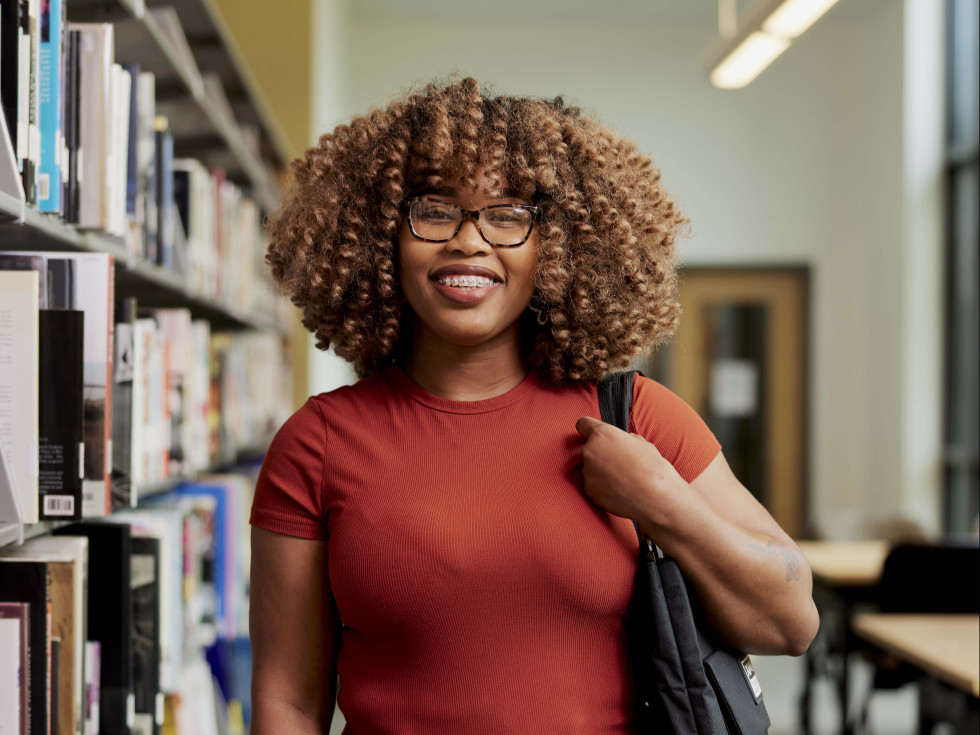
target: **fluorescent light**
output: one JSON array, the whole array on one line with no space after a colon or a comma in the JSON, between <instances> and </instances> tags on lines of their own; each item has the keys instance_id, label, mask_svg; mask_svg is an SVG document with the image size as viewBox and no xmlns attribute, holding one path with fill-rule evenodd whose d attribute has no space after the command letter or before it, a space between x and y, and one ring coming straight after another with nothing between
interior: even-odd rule
<instances>
[{"instance_id":1,"label":"fluorescent light","mask_svg":"<svg viewBox=\"0 0 980 735\"><path fill-rule=\"evenodd\" d=\"M734 49L711 73L711 83L718 88L727 89L736 89L744 87L754 79L791 44L789 39L757 31L751 34Z\"/></svg>"},{"instance_id":2,"label":"fluorescent light","mask_svg":"<svg viewBox=\"0 0 980 735\"><path fill-rule=\"evenodd\" d=\"M763 22L762 27L765 32L792 39L799 36L803 33L831 7L835 4L838 0L786 0Z\"/></svg>"}]
</instances>

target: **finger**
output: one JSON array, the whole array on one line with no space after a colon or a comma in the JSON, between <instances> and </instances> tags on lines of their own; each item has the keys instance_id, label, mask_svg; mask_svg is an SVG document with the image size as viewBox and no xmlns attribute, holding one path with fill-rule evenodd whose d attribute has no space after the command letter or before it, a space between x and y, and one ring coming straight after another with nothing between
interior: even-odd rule
<instances>
[{"instance_id":1,"label":"finger","mask_svg":"<svg viewBox=\"0 0 980 735\"><path fill-rule=\"evenodd\" d=\"M589 438L597 426L601 426L603 422L591 417L585 416L577 420L576 425L576 429L581 436L587 439Z\"/></svg>"}]
</instances>

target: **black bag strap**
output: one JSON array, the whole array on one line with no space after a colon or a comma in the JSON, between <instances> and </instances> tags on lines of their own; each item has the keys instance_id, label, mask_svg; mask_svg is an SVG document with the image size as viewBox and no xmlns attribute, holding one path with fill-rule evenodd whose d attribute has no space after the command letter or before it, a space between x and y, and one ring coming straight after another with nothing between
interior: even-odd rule
<instances>
[{"instance_id":1,"label":"black bag strap","mask_svg":"<svg viewBox=\"0 0 980 735\"><path fill-rule=\"evenodd\" d=\"M604 375L598 382L598 402L602 421L628 432L630 414L633 396L633 387L637 371L630 370ZM633 521L634 528L641 548L653 554L656 548L637 523Z\"/></svg>"}]
</instances>

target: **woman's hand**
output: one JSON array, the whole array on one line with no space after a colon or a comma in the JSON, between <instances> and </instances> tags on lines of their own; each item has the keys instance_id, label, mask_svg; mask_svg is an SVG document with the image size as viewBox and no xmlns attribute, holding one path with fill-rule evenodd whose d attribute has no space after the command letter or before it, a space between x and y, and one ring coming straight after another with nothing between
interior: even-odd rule
<instances>
[{"instance_id":1,"label":"woman's hand","mask_svg":"<svg viewBox=\"0 0 980 735\"><path fill-rule=\"evenodd\" d=\"M582 417L576 423L576 430L585 440L582 449L584 489L589 498L597 505L612 514L633 520L645 527L663 523L671 494L688 486L675 469L660 453L654 445L638 435L627 433L616 427L589 417Z\"/></svg>"},{"instance_id":2,"label":"woman's hand","mask_svg":"<svg viewBox=\"0 0 980 735\"><path fill-rule=\"evenodd\" d=\"M713 627L733 646L748 653L776 655L803 653L817 631L818 619L811 595L812 583L809 569L799 550L758 501L736 479L721 453L689 484L651 442L594 419L585 416L576 422L576 429L585 440L582 449L584 489L589 498L608 513L636 520L664 552L677 560Z\"/></svg>"}]
</instances>

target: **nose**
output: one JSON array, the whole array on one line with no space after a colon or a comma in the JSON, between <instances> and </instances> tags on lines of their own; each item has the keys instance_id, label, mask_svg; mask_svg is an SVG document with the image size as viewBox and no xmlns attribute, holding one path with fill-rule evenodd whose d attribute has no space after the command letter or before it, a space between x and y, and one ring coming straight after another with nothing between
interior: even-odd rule
<instances>
[{"instance_id":1,"label":"nose","mask_svg":"<svg viewBox=\"0 0 980 735\"><path fill-rule=\"evenodd\" d=\"M479 231L476 219L471 216L466 216L463 221L458 232L446 245L448 251L469 255L473 255L481 253L488 253L492 251L491 245L485 241Z\"/></svg>"}]
</instances>

